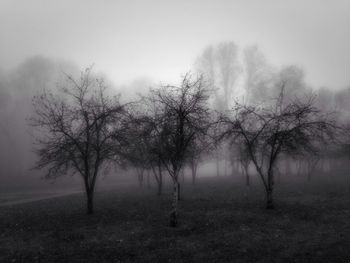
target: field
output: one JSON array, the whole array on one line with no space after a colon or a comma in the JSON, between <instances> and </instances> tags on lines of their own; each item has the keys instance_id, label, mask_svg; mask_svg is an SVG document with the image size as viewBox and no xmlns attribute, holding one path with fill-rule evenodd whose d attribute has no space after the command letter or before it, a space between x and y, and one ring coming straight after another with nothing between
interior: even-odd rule
<instances>
[{"instance_id":1,"label":"field","mask_svg":"<svg viewBox=\"0 0 350 263\"><path fill-rule=\"evenodd\" d=\"M350 184L331 181L282 183L276 185L276 209L272 211L264 210L264 194L258 180L249 188L229 177L225 178L202 178L196 185L184 184L180 205L180 226L176 229L168 228L168 212L170 208L170 188L166 188L162 197L157 197L154 189L141 189L135 185L96 193L95 214L90 216L85 214L85 197L81 194L75 194L27 203L0 207L0 262L234 262L350 262Z\"/></svg>"}]
</instances>

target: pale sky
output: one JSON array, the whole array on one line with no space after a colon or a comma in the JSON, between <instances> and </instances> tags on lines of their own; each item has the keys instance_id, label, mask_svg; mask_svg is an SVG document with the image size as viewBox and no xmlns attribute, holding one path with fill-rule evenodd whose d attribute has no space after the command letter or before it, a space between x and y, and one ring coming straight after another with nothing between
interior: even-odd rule
<instances>
[{"instance_id":1,"label":"pale sky","mask_svg":"<svg viewBox=\"0 0 350 263\"><path fill-rule=\"evenodd\" d=\"M258 44L272 64L279 66L290 64L300 65L306 72L308 81L315 86L327 86L331 88L338 88L350 85L350 0L189 0L127 0L123 1L101 0L62 0L58 1L48 0L0 0L0 68L11 69L30 56L39 55L72 61L82 67L95 63L96 69L104 73L117 84L124 84L136 78L148 77L158 81L177 80L181 74L192 68L195 59L207 45L225 41L234 41L241 47L253 44Z\"/></svg>"}]
</instances>

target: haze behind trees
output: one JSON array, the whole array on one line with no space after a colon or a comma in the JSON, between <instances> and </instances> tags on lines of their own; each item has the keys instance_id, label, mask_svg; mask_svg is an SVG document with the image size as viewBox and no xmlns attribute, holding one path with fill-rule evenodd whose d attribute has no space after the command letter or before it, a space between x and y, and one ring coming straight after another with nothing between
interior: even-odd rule
<instances>
[{"instance_id":1,"label":"haze behind trees","mask_svg":"<svg viewBox=\"0 0 350 263\"><path fill-rule=\"evenodd\" d=\"M305 83L305 72L297 66L287 66L280 70L269 64L268 60L257 46L239 47L234 43L225 42L220 44L210 46L204 50L202 54L198 54L198 58L194 65L194 71L204 72L210 84L216 88L216 95L211 98L214 109L220 105L228 108L227 100L232 104L236 100L257 104L267 101L276 93L271 86L279 79L287 79L290 87L286 87L286 96L290 98L296 95L302 96L313 91L318 95L316 100L317 106L327 111L339 111L338 119L346 120L349 113L347 99L349 95L350 86L335 92L331 87L311 87ZM2 130L1 137L2 149L10 149L1 152L2 159L2 174L8 174L8 176L3 175L1 179L10 182L19 175L26 173L33 163L34 157L31 144L32 140L26 119L31 111L31 97L46 87L56 88L57 84L63 80L63 72L71 74L79 74L80 69L72 63L61 61L55 61L41 57L34 57L24 62L15 69L9 72L2 72L0 81L1 89L1 106ZM148 78L139 78L129 84L124 85L119 88L123 93L121 99L126 101L135 97L135 93L145 93L149 87L153 86L158 83ZM217 58L214 53L221 48L221 53L228 52L229 47L233 50L230 54L230 58L226 64L230 69L223 80L224 71L219 66L224 63L222 57ZM231 93L223 96L226 91ZM29 177L24 174L24 180ZM9 148L9 144L14 145Z\"/></svg>"},{"instance_id":2,"label":"haze behind trees","mask_svg":"<svg viewBox=\"0 0 350 263\"><path fill-rule=\"evenodd\" d=\"M286 107L296 99L300 99L302 103L308 103L307 99L314 93L318 94L312 102L323 112L337 111L337 119L346 122L349 111L345 98L349 94L348 89L335 92L326 88L316 89L306 83L304 70L294 65L277 68L269 64L267 60L257 46L246 47L242 50L233 42L223 42L205 49L195 62L193 72L202 76L201 82L212 89L212 94L208 98L208 105L219 114L227 114L233 106L242 103L248 107L272 107L280 93L283 85L283 98L280 102L280 107ZM31 97L37 93L41 93L45 89L51 89L55 95L66 77L68 72L74 76L79 76L77 68L68 63L56 62L37 57L29 60L21 65L16 71L3 78L1 85L8 88L2 89L3 125L2 139L3 149L9 148L9 144L14 143L10 154L6 150L2 152L3 159L2 174L6 174L5 180L14 181L21 185L25 185L28 168L32 167L36 158L31 152L33 139L28 133L28 124L26 119L33 109L30 103ZM240 169L237 169L237 159L243 151L236 151L231 143L227 141L215 142L215 148L216 170L217 175L228 174L228 169L232 169L232 175L238 174ZM170 156L168 161L161 160L163 167L158 167L160 171L165 168L172 176L174 183L174 200L177 200L179 195L178 188L179 173L184 164L191 161L183 159L189 157L191 152L184 148L174 161ZM147 89L151 86L157 86L147 79L139 79L132 83L130 87L142 87L138 92L148 97ZM137 100L137 96L129 93L124 100L125 102ZM213 164L213 160L207 153L202 156L209 163ZM220 135L223 131L216 127L213 137ZM169 94L154 93L161 99L165 99ZM196 174L197 167L192 166L192 176ZM208 173L215 174L212 164ZM194 147L195 141L185 143ZM135 162L131 162L131 166L139 167ZM16 105L16 115L12 115L15 105ZM143 169L138 179L143 179ZM171 168L167 167L168 162L172 163ZM57 169L63 175L66 171ZM176 219L173 219L172 225L176 225ZM184 76L185 86L189 85ZM250 164L246 165L246 174ZM90 193L90 186L85 190ZM170 102L164 102L168 107ZM176 87L171 85L164 85L170 87ZM197 154L197 159L202 154ZM259 166L254 167L259 171ZM110 176L115 176L113 171ZM331 98L331 104L327 100ZM173 207L177 206L174 201ZM192 180L195 182L195 175ZM168 98L172 101L177 100ZM174 129L166 129L170 131Z\"/></svg>"}]
</instances>

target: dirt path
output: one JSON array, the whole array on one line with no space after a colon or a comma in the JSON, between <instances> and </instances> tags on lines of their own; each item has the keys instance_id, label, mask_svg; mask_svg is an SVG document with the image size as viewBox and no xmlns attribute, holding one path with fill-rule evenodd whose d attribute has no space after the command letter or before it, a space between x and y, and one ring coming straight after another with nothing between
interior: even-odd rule
<instances>
[{"instance_id":1,"label":"dirt path","mask_svg":"<svg viewBox=\"0 0 350 263\"><path fill-rule=\"evenodd\" d=\"M43 200L61 197L76 194L83 193L82 190L71 189L69 190L54 190L55 192L27 192L22 193L20 192L16 193L0 194L0 207L28 203ZM101 185L96 192L100 192L109 191L115 189L120 189L131 186L136 185L129 182L120 182L116 184Z\"/></svg>"},{"instance_id":2,"label":"dirt path","mask_svg":"<svg viewBox=\"0 0 350 263\"><path fill-rule=\"evenodd\" d=\"M40 196L33 197L27 198L18 199L0 202L0 207L3 206L9 206L14 205L28 203L43 200L61 197L69 195L81 193L81 191L64 191L66 192L52 194L48 194ZM35 194L38 195L40 194Z\"/></svg>"}]
</instances>

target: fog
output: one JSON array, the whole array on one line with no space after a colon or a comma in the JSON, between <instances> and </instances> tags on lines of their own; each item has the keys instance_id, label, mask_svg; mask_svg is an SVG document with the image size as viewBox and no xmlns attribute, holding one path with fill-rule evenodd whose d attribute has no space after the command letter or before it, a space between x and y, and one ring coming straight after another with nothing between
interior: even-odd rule
<instances>
[{"instance_id":1,"label":"fog","mask_svg":"<svg viewBox=\"0 0 350 263\"><path fill-rule=\"evenodd\" d=\"M123 101L133 100L147 93L148 88L163 83L176 83L181 75L190 70L198 71L202 54L207 47L231 41L237 45L237 60L241 68L232 86L235 99L249 98L243 91L249 71L248 64L244 64L250 50L251 57L257 64L250 69L260 72L257 79L265 81L266 89L271 77L281 72L296 80L289 85L300 87L302 94L307 90L320 92L318 102L324 109L333 110L338 106L343 110L348 104L343 95L350 83L350 54L348 50L350 43L350 6L348 1L285 1L281 2L272 0L261 2L255 1L153 1L61 1L57 3L35 0L26 2L12 1L0 1L0 20L1 44L0 58L1 156L0 161L1 187L8 190L25 188L30 185L42 185L47 188L47 183L41 182L42 172L30 169L34 166L35 158L32 132L28 124L32 111L31 98L44 89L56 89L63 80L64 73L76 75L84 68L93 64L95 72L106 80L111 87L121 94ZM260 99L265 95L260 83L256 92L260 94L254 94L254 84L250 85L252 96ZM289 97L298 94L297 90L293 90Z\"/></svg>"},{"instance_id":2,"label":"fog","mask_svg":"<svg viewBox=\"0 0 350 263\"><path fill-rule=\"evenodd\" d=\"M14 68L25 59L34 55L41 55L75 62L81 68L96 62L96 70L105 73L117 84L123 84L139 77L149 77L157 81L168 80L176 81L178 75L187 71L200 51L210 44L232 40L243 46L258 44L274 65L299 64L307 71L308 81L317 86L343 87L349 83L348 69L350 65L348 48L349 44L349 4L347 0L325 1L286 1L267 0L262 3L255 1L231 1L221 0L216 2L195 0L187 1L102 1L63 1L52 3L42 0L26 2L3 0L0 4L0 30L2 34L0 64L3 69Z\"/></svg>"},{"instance_id":3,"label":"fog","mask_svg":"<svg viewBox=\"0 0 350 263\"><path fill-rule=\"evenodd\" d=\"M42 0L0 0L0 230L0 262L350 262L349 246L350 184L350 1L346 0L216 0L99 0L52 1Z\"/></svg>"}]
</instances>

